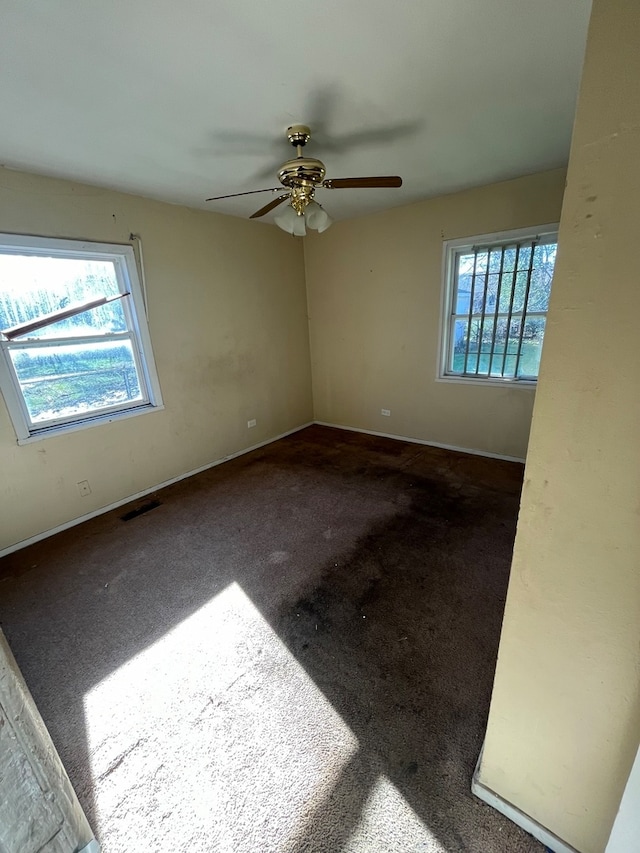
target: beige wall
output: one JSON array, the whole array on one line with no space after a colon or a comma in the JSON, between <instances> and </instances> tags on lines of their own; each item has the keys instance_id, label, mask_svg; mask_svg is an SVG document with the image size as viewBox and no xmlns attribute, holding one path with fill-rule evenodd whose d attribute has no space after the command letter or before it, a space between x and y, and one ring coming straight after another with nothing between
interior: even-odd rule
<instances>
[{"instance_id":1,"label":"beige wall","mask_svg":"<svg viewBox=\"0 0 640 853\"><path fill-rule=\"evenodd\" d=\"M310 332L315 418L321 421L410 437L459 447L523 458L526 452L534 396L532 388L508 388L436 382L441 305L443 240L558 222L565 180L564 170L556 170L426 201L334 225L329 232L305 238L305 258L310 320ZM381 408L391 409L391 418L380 415Z\"/></svg>"},{"instance_id":2,"label":"beige wall","mask_svg":"<svg viewBox=\"0 0 640 853\"><path fill-rule=\"evenodd\" d=\"M562 214L558 261L532 428L523 497L481 776L483 783L584 853L603 851L640 738L640 386L638 238L640 234L640 19L638 4L627 0L595 0Z\"/></svg>"},{"instance_id":3,"label":"beige wall","mask_svg":"<svg viewBox=\"0 0 640 853\"><path fill-rule=\"evenodd\" d=\"M302 246L278 229L251 222L75 184L0 169L0 231L124 243L132 231L142 236L147 280L150 331L166 410L79 431L19 447L1 396L0 406L0 549L303 424L312 418L309 356ZM81 498L75 483L89 479L92 495ZM248 431L247 419L256 417L257 427Z\"/></svg>"}]
</instances>

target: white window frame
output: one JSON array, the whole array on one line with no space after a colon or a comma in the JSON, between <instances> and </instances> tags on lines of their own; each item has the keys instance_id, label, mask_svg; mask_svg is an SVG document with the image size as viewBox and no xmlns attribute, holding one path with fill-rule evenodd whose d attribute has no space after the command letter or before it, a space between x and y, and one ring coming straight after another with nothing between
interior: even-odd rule
<instances>
[{"instance_id":1,"label":"white window frame","mask_svg":"<svg viewBox=\"0 0 640 853\"><path fill-rule=\"evenodd\" d=\"M132 246L128 245L0 233L0 253L7 254L111 261L114 266L128 329L127 333L73 337L73 343L96 343L100 341L122 338L131 341L143 400L129 401L93 412L82 413L53 419L40 426L31 421L9 353L10 348L20 345L20 340L10 341L0 334L0 387L20 445L65 433L146 413L164 409L146 317L145 303L138 275L136 260ZM42 343L30 341L29 346L46 346L49 342L43 339Z\"/></svg>"},{"instance_id":2,"label":"white window frame","mask_svg":"<svg viewBox=\"0 0 640 853\"><path fill-rule=\"evenodd\" d=\"M441 312L436 381L458 384L483 385L535 389L538 379L510 377L495 377L460 375L447 372L451 339L451 322L453 303L456 286L456 257L462 251L480 247L497 246L538 239L557 242L559 223L553 223L534 227L524 228L466 237L444 241L443 246L443 255ZM529 316L537 315L546 316L548 312L532 312Z\"/></svg>"}]
</instances>

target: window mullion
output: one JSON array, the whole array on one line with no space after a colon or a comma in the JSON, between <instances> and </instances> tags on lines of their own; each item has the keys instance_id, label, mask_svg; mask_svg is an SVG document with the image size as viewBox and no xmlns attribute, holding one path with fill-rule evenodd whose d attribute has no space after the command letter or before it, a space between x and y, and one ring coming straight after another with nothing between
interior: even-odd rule
<instances>
[{"instance_id":1,"label":"window mullion","mask_svg":"<svg viewBox=\"0 0 640 853\"><path fill-rule=\"evenodd\" d=\"M50 313L41 317L37 320L30 321L13 327L0 332L6 339L10 341L66 319L68 319L129 295L128 293L121 293L116 296L110 297L103 297L69 308Z\"/></svg>"},{"instance_id":2,"label":"window mullion","mask_svg":"<svg viewBox=\"0 0 640 853\"><path fill-rule=\"evenodd\" d=\"M0 341L0 348L2 351L2 358L5 374L11 382L11 391L13 392L14 402L17 404L19 412L24 422L24 425L20 425L21 429L26 429L27 436L31 428L32 424L31 417L23 395L19 380L8 352L10 345L8 341ZM19 433L17 422L16 427ZM13 420L18 420L15 416ZM25 438L25 435L19 437Z\"/></svg>"},{"instance_id":3,"label":"window mullion","mask_svg":"<svg viewBox=\"0 0 640 853\"><path fill-rule=\"evenodd\" d=\"M506 328L505 345L502 362L501 375L504 376L509 343L510 330L513 311L513 306L517 280L518 268L521 244L517 242L516 247L516 254L514 264L514 268L512 276L511 290Z\"/></svg>"},{"instance_id":4,"label":"window mullion","mask_svg":"<svg viewBox=\"0 0 640 853\"><path fill-rule=\"evenodd\" d=\"M456 310L459 287L459 277L460 255L454 252L448 260L449 264L448 269L453 280L452 285L447 294L447 314L449 325L449 338L447 346L448 351L445 372L453 372L454 368L455 348L455 322L457 318ZM465 314L464 321L467 319Z\"/></svg>"},{"instance_id":5,"label":"window mullion","mask_svg":"<svg viewBox=\"0 0 640 853\"><path fill-rule=\"evenodd\" d=\"M149 402L150 396L149 382L148 382L146 370L144 369L143 356L138 347L136 336L132 332L131 339L131 346L135 364L137 377L140 390L144 402Z\"/></svg>"},{"instance_id":6,"label":"window mullion","mask_svg":"<svg viewBox=\"0 0 640 853\"><path fill-rule=\"evenodd\" d=\"M531 251L529 267L527 273L527 278L523 302L517 353L514 371L514 378L517 379L523 341L524 327L527 315L527 303L528 301L534 264L534 259L536 240L531 243Z\"/></svg>"},{"instance_id":7,"label":"window mullion","mask_svg":"<svg viewBox=\"0 0 640 853\"><path fill-rule=\"evenodd\" d=\"M496 309L494 315L494 323L490 351L488 370L488 377L491 377L491 372L495 350L500 304L502 285L502 280L504 269L504 265L506 245L502 245L501 250L501 256L498 277L498 282L496 302Z\"/></svg>"},{"instance_id":8,"label":"window mullion","mask_svg":"<svg viewBox=\"0 0 640 853\"><path fill-rule=\"evenodd\" d=\"M463 373L467 374L468 370L468 363L470 343L470 339L471 325L473 313L473 306L475 291L478 251L478 247L474 247L474 256L473 269L470 293L469 296L469 308L467 326L465 349L464 354ZM459 256L458 258L457 265L459 262Z\"/></svg>"},{"instance_id":9,"label":"window mullion","mask_svg":"<svg viewBox=\"0 0 640 853\"><path fill-rule=\"evenodd\" d=\"M447 371L453 372L455 352L455 325L458 315L452 313L449 318L449 335Z\"/></svg>"},{"instance_id":10,"label":"window mullion","mask_svg":"<svg viewBox=\"0 0 640 853\"><path fill-rule=\"evenodd\" d=\"M479 370L482 352L482 343L484 330L488 284L490 267L491 251L492 251L490 246L487 251L487 257L483 291L482 307L479 333L478 348L478 357L476 361L475 375L479 375Z\"/></svg>"},{"instance_id":11,"label":"window mullion","mask_svg":"<svg viewBox=\"0 0 640 853\"><path fill-rule=\"evenodd\" d=\"M146 367L143 345L135 309L135 303L125 299L123 307L128 328L132 330L132 346L134 353L134 357L138 371L138 379L141 390L145 398L150 401L153 393L151 379ZM118 268L118 265L116 268L116 274L121 287L126 290L130 287L125 277L127 270Z\"/></svg>"},{"instance_id":12,"label":"window mullion","mask_svg":"<svg viewBox=\"0 0 640 853\"><path fill-rule=\"evenodd\" d=\"M76 345L97 344L103 342L111 342L121 340L132 340L134 333L130 331L125 332L111 333L98 335L76 336L40 339L28 339L24 341L10 340L2 342L7 349L22 349L53 348L61 346Z\"/></svg>"}]
</instances>

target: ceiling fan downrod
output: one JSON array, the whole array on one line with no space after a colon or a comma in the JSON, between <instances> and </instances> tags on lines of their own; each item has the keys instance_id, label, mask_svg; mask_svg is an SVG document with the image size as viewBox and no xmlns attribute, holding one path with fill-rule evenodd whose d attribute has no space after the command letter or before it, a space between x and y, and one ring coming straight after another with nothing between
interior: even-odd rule
<instances>
[{"instance_id":1,"label":"ceiling fan downrod","mask_svg":"<svg viewBox=\"0 0 640 853\"><path fill-rule=\"evenodd\" d=\"M286 161L279 169L278 178L283 186L291 188L306 188L312 190L323 181L326 174L325 165L318 159L304 156L303 149L309 141L311 134L309 127L301 124L291 125L287 130L287 137L292 146L296 148L297 154L296 158Z\"/></svg>"}]
</instances>

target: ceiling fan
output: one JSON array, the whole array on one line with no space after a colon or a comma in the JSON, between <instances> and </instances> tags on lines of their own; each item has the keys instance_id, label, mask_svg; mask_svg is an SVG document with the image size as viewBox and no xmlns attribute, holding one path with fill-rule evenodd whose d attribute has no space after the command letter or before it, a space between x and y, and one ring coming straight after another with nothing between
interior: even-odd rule
<instances>
[{"instance_id":1,"label":"ceiling fan","mask_svg":"<svg viewBox=\"0 0 640 853\"><path fill-rule=\"evenodd\" d=\"M332 221L322 206L314 200L316 189L363 188L394 188L402 186L402 179L398 176L386 176L326 179L325 165L318 159L304 156L303 150L311 137L311 130L306 125L296 124L287 128L287 138L296 151L296 157L283 163L278 172L281 187L250 191L209 198L205 201L211 201L264 192L282 193L251 215L251 219L261 217L288 200L287 208L275 218L276 225L295 236L305 236L307 227L322 232L330 226Z\"/></svg>"}]
</instances>

